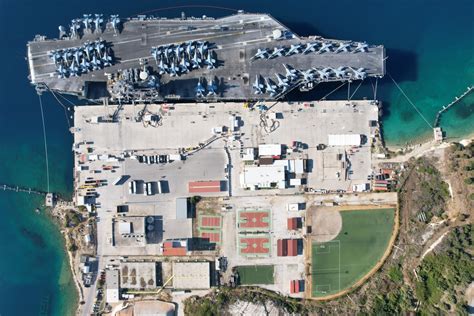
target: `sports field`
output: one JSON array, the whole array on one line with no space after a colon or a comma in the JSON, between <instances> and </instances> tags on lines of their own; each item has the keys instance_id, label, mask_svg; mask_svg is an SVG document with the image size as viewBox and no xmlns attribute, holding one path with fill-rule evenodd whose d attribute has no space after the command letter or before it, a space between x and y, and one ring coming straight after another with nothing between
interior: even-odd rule
<instances>
[{"instance_id":1,"label":"sports field","mask_svg":"<svg viewBox=\"0 0 474 316\"><path fill-rule=\"evenodd\" d=\"M240 266L236 268L239 274L240 280L240 284L244 285L265 284L274 284L274 265L254 265L252 266Z\"/></svg>"},{"instance_id":2,"label":"sports field","mask_svg":"<svg viewBox=\"0 0 474 316\"><path fill-rule=\"evenodd\" d=\"M395 209L379 209L375 210L354 210L341 212L342 220L342 228L337 237L330 241L322 243L313 242L312 249L312 297L320 297L334 294L349 287L354 284L369 272L383 255L388 245L392 232L394 224ZM315 226L313 230L318 229Z\"/></svg>"}]
</instances>

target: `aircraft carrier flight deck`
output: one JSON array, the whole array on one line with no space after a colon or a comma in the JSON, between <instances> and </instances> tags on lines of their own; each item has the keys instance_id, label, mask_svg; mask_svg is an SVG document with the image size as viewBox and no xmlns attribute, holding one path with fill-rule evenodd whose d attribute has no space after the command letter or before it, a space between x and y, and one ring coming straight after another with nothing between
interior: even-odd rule
<instances>
[{"instance_id":1,"label":"aircraft carrier flight deck","mask_svg":"<svg viewBox=\"0 0 474 316\"><path fill-rule=\"evenodd\" d=\"M381 46L345 40L326 39L318 36L300 37L268 14L240 13L218 19L208 18L182 18L171 19L140 16L132 19L121 19L117 16L88 15L72 20L69 27L60 27L60 39L47 39L43 36L38 36L28 44L28 61L31 84L45 86L55 92L71 94L91 100L105 98L112 102L150 101L155 102L199 100L197 101L277 100L293 89L309 90L324 82L362 80L368 77L382 77L385 73L385 48Z\"/></svg>"}]
</instances>

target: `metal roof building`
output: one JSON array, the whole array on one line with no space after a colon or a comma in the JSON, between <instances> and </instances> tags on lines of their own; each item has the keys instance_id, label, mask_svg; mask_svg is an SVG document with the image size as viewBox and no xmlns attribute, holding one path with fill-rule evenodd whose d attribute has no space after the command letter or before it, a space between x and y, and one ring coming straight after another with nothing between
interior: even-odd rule
<instances>
[{"instance_id":1,"label":"metal roof building","mask_svg":"<svg viewBox=\"0 0 474 316\"><path fill-rule=\"evenodd\" d=\"M328 145L331 146L360 146L361 144L361 135L359 134L329 134L328 137Z\"/></svg>"},{"instance_id":2,"label":"metal roof building","mask_svg":"<svg viewBox=\"0 0 474 316\"><path fill-rule=\"evenodd\" d=\"M210 262L173 262L173 287L176 289L210 289Z\"/></svg>"},{"instance_id":3,"label":"metal roof building","mask_svg":"<svg viewBox=\"0 0 474 316\"><path fill-rule=\"evenodd\" d=\"M188 218L188 199L186 198L177 198L176 201L176 219L184 219Z\"/></svg>"},{"instance_id":4,"label":"metal roof building","mask_svg":"<svg viewBox=\"0 0 474 316\"><path fill-rule=\"evenodd\" d=\"M280 156L282 152L282 148L281 144L260 144L258 148L259 156Z\"/></svg>"},{"instance_id":5,"label":"metal roof building","mask_svg":"<svg viewBox=\"0 0 474 316\"><path fill-rule=\"evenodd\" d=\"M109 303L116 303L120 301L120 297L119 276L119 271L117 270L107 270L106 275L106 301Z\"/></svg>"},{"instance_id":6,"label":"metal roof building","mask_svg":"<svg viewBox=\"0 0 474 316\"><path fill-rule=\"evenodd\" d=\"M240 175L240 186L243 188L248 188L252 189L259 188L269 188L276 187L283 190L286 186L285 179L285 166L265 165L263 166L244 166L242 173Z\"/></svg>"}]
</instances>

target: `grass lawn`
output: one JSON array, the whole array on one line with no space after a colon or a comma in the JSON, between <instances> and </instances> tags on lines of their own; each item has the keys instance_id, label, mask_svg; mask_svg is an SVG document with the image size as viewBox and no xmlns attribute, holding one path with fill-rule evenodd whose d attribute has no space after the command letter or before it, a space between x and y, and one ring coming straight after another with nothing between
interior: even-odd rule
<instances>
[{"instance_id":1,"label":"grass lawn","mask_svg":"<svg viewBox=\"0 0 474 316\"><path fill-rule=\"evenodd\" d=\"M386 249L393 229L394 223L395 209L378 209L376 210L365 210L341 211L342 221L342 228L340 233L334 240L323 243L314 242L312 246L312 293L313 297L325 296L336 293L351 286L368 273L382 256Z\"/></svg>"},{"instance_id":2,"label":"grass lawn","mask_svg":"<svg viewBox=\"0 0 474 316\"><path fill-rule=\"evenodd\" d=\"M239 274L240 280L241 285L265 284L274 284L274 265L255 265L253 266L240 266L236 268Z\"/></svg>"}]
</instances>

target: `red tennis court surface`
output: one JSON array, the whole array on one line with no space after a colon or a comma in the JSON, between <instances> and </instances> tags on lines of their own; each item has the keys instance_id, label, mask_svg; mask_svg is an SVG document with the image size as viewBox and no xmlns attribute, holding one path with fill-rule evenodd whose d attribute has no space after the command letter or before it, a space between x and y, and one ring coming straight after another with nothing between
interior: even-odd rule
<instances>
[{"instance_id":1,"label":"red tennis court surface","mask_svg":"<svg viewBox=\"0 0 474 316\"><path fill-rule=\"evenodd\" d=\"M220 243L220 233L216 232L201 232L200 235L201 238L208 238L210 242L219 243Z\"/></svg>"},{"instance_id":2,"label":"red tennis court surface","mask_svg":"<svg viewBox=\"0 0 474 316\"><path fill-rule=\"evenodd\" d=\"M196 181L194 182L189 182L188 185L188 191L191 193L205 193L220 192L221 190L221 181Z\"/></svg>"},{"instance_id":3,"label":"red tennis court surface","mask_svg":"<svg viewBox=\"0 0 474 316\"><path fill-rule=\"evenodd\" d=\"M242 254L265 254L269 253L270 250L268 245L270 240L268 239L270 238L263 237L260 237L256 238L240 238L240 245L242 246L241 251ZM267 246L264 245L267 244Z\"/></svg>"},{"instance_id":4,"label":"red tennis court surface","mask_svg":"<svg viewBox=\"0 0 474 316\"><path fill-rule=\"evenodd\" d=\"M269 213L270 212L267 211L263 212L240 212L239 216L240 218L239 223L239 227L242 228L269 228Z\"/></svg>"},{"instance_id":5,"label":"red tennis court surface","mask_svg":"<svg viewBox=\"0 0 474 316\"><path fill-rule=\"evenodd\" d=\"M221 220L220 217L212 216L201 216L201 227L215 227L219 228L221 224Z\"/></svg>"}]
</instances>

